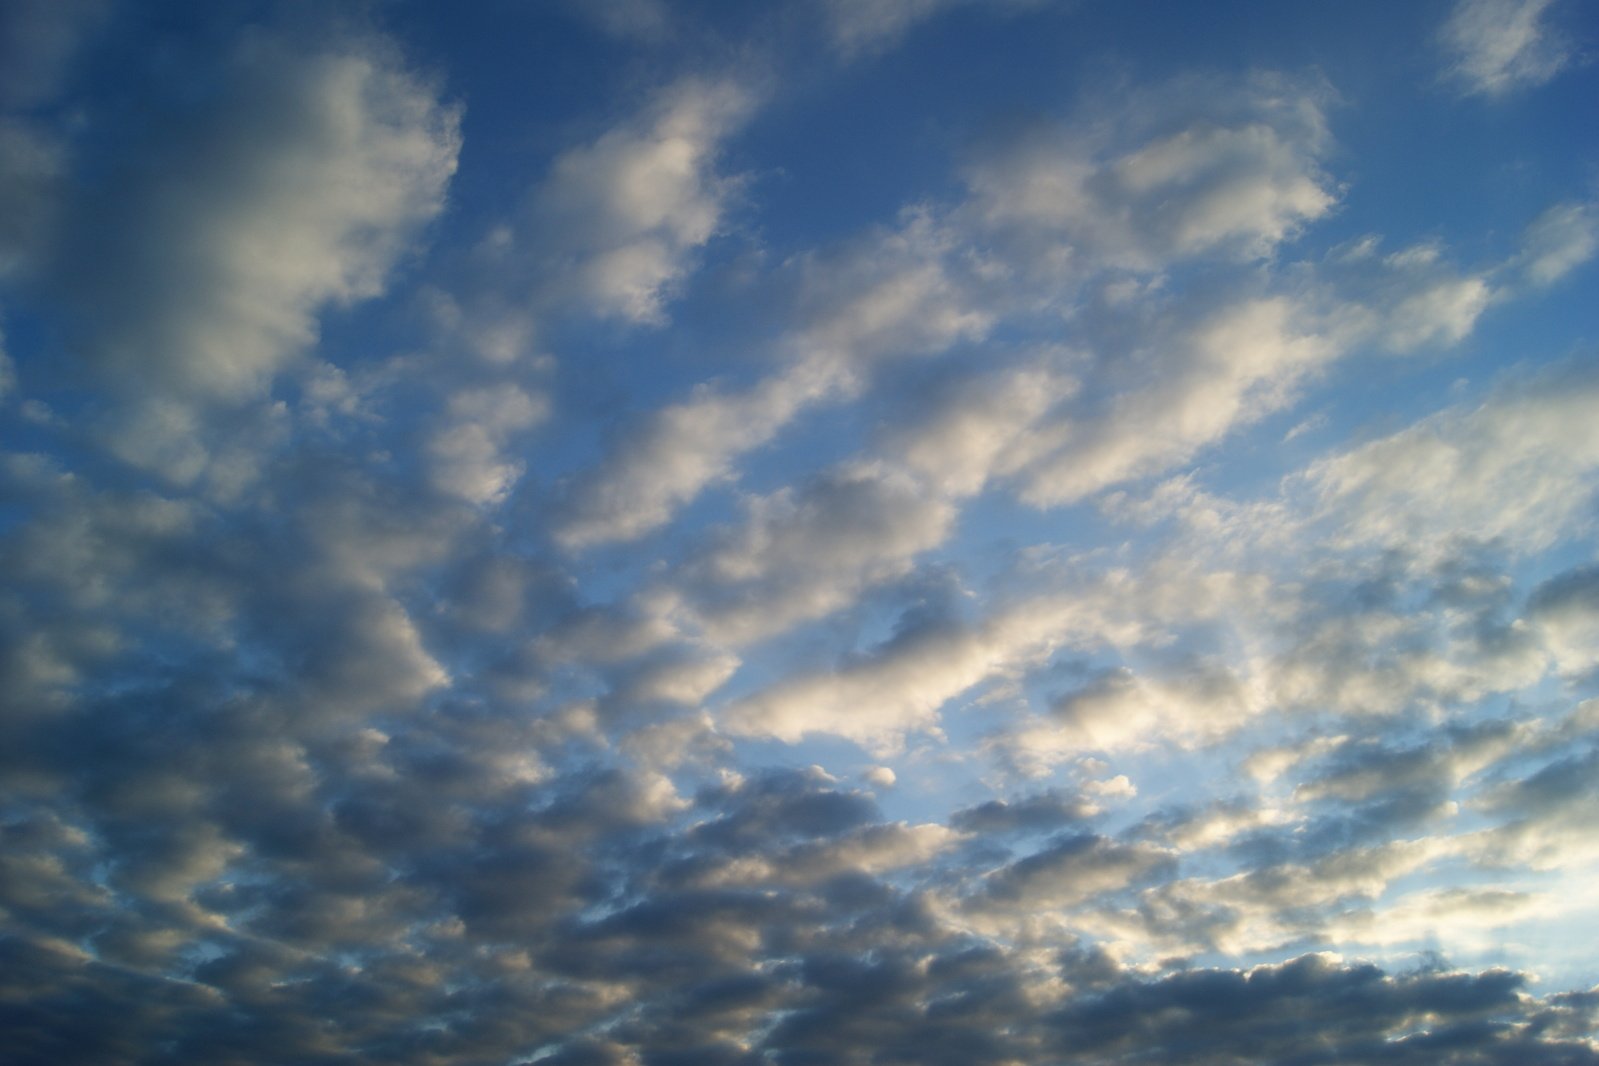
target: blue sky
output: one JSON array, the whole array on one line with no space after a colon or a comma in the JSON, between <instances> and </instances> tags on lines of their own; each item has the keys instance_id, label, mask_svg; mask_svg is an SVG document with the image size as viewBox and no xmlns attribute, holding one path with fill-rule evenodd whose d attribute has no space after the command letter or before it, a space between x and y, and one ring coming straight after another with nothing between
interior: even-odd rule
<instances>
[{"instance_id":1,"label":"blue sky","mask_svg":"<svg viewBox=\"0 0 1599 1066\"><path fill-rule=\"evenodd\" d=\"M1582 0L1312 4L889 0L149 4L19 0L0 12L0 1032L15 1063L821 1064L1599 1063L1595 810L1599 763L1599 411L1595 23Z\"/></svg>"}]
</instances>

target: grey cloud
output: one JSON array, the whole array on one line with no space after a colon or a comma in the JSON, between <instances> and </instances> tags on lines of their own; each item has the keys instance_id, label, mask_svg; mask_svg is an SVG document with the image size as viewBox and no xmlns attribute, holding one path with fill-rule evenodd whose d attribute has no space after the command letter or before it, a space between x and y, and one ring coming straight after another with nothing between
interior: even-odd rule
<instances>
[{"instance_id":1,"label":"grey cloud","mask_svg":"<svg viewBox=\"0 0 1599 1066\"><path fill-rule=\"evenodd\" d=\"M1061 1046L1092 1062L1116 1061L1137 1046L1153 1050L1154 1060L1217 1064L1246 1060L1312 1064L1348 1061L1395 1062L1510 1063L1520 1061L1593 1061L1594 1053L1581 1045L1544 1049L1505 1019L1523 1013L1519 995L1524 979L1502 970L1477 975L1421 972L1391 977L1372 965L1342 965L1329 957L1310 955L1276 966L1264 966L1248 971L1195 971L1145 983L1132 981L1100 996L1085 998L1051 1020ZM1404 1033L1423 1018L1428 1020L1416 1033ZM1318 1035L1308 1046L1303 1035L1309 1030Z\"/></svg>"},{"instance_id":2,"label":"grey cloud","mask_svg":"<svg viewBox=\"0 0 1599 1066\"><path fill-rule=\"evenodd\" d=\"M797 623L820 617L854 603L865 590L908 573L916 556L939 545L948 536L956 510L937 493L896 470L865 464L849 464L822 474L801 487L746 501L747 520L713 537L706 549L682 567L676 584L686 600L687 615L717 641L736 645L780 633Z\"/></svg>"},{"instance_id":3,"label":"grey cloud","mask_svg":"<svg viewBox=\"0 0 1599 1066\"><path fill-rule=\"evenodd\" d=\"M385 41L354 39L340 48L304 49L291 39L262 32L245 36L213 73L219 91L211 110L192 117L184 132L157 146L167 157L163 165L127 173L81 226L98 253L79 260L73 243L61 266L74 297L93 305L93 357L105 369L187 395L228 397L250 392L314 335L313 313L323 305L375 295L417 227L437 213L458 149L457 114L437 101L429 87L406 70Z\"/></svg>"},{"instance_id":4,"label":"grey cloud","mask_svg":"<svg viewBox=\"0 0 1599 1066\"><path fill-rule=\"evenodd\" d=\"M832 837L870 823L881 816L875 800L866 792L838 790L818 769L807 771L775 771L703 794L698 801L702 806L726 812L694 829L691 840L720 848L746 849L793 838Z\"/></svg>"},{"instance_id":5,"label":"grey cloud","mask_svg":"<svg viewBox=\"0 0 1599 1066\"><path fill-rule=\"evenodd\" d=\"M992 874L977 905L1021 908L1071 906L1103 894L1131 888L1152 877L1168 875L1175 870L1175 860L1166 851L1145 845L1122 844L1090 832L1060 837L1043 848Z\"/></svg>"},{"instance_id":6,"label":"grey cloud","mask_svg":"<svg viewBox=\"0 0 1599 1066\"><path fill-rule=\"evenodd\" d=\"M953 828L972 833L1008 833L1054 831L1071 823L1085 820L1098 813L1098 808L1084 797L1069 795L1052 790L1008 801L994 800L955 811L949 819Z\"/></svg>"},{"instance_id":7,"label":"grey cloud","mask_svg":"<svg viewBox=\"0 0 1599 1066\"><path fill-rule=\"evenodd\" d=\"M198 477L207 460L183 440L206 405L251 400L316 337L318 311L378 295L421 227L437 214L459 150L458 111L438 102L434 88L408 70L392 43L377 37L333 34L313 47L285 32L261 30L242 35L220 59L199 64L194 76L211 83L214 93L198 109L169 98L171 86L144 85L163 121L153 124L144 164L109 168L98 187L76 204L50 260L49 287L78 312L86 361L128 401L113 423L113 451L186 482Z\"/></svg>"},{"instance_id":8,"label":"grey cloud","mask_svg":"<svg viewBox=\"0 0 1599 1066\"><path fill-rule=\"evenodd\" d=\"M29 124L0 114L0 219L0 280L24 276L38 269L41 250L50 231L58 205L63 167L63 148Z\"/></svg>"},{"instance_id":9,"label":"grey cloud","mask_svg":"<svg viewBox=\"0 0 1599 1066\"><path fill-rule=\"evenodd\" d=\"M454 155L456 113L379 38L265 29L198 66L191 125L128 138L192 182L193 216L165 178L107 160L104 272L75 297L109 315L84 327L100 377L5 439L48 454L0 456L0 1026L18 1063L768 1064L1102 1062L1593 1062L1594 993L1537 996L1521 971L1453 972L1287 954L1325 945L1400 958L1432 929L1489 930L1500 912L1545 922L1563 870L1590 862L1597 704L1577 705L1595 581L1585 565L1526 591L1534 552L1586 529L1581 407L1591 390L1575 370L1332 458L1270 506L1236 505L1181 478L1153 505L1219 515L1083 551L1096 515L1074 513L997 577L929 558L979 492L1068 458L1061 499L1164 468L1286 401L1346 340L1308 304L1257 292L1219 318L1154 292L1173 256L1233 263L1267 253L1330 208L1316 100L1225 95L1219 125L1171 108L1096 147L1083 186L1108 217L1044 217L1036 247L971 205L909 211L896 225L791 261L781 270L801 312L755 385L710 385L650 414L566 494L518 485L525 437L562 388L519 360L532 333L467 362L408 353L306 352L323 310L382 291L440 202ZM534 294L519 312L658 323L736 203L718 157L751 101L706 82L679 89L563 155L512 230L501 289ZM873 380L954 382L926 420L896 419L868 457L750 499L749 514L707 540L665 538L664 559L546 555L650 532L815 404L857 399ZM1095 313L1030 253L1080 237L1105 288L1140 273L1142 359L1117 342L1095 357L1031 344ZM95 398L122 412L194 478L145 478L69 423ZM816 627L812 669L775 677L757 651L748 670L722 645L853 608L846 625ZM860 760L840 739L884 753L866 780L901 782L882 799L821 769L759 768L763 761ZM1388 483L1411 453L1475 456L1449 484ZM1227 799L1144 815L1186 787L1172 769L1226 775L1203 786ZM1170 433L1131 437L1090 417L1104 405L1171 421ZM1269 965L1183 970L1204 951L1254 953ZM1453 337L1472 306L1443 299L1425 337ZM1472 296L1448 270L1404 292ZM1267 519L1279 527L1224 550L1206 541ZM1481 473L1519 513L1468 498ZM1555 248L1509 270L1552 271L1575 253ZM1269 727L1271 748L1250 759L1244 721ZM1287 512L1307 484L1324 525ZM376 350L394 338L363 320L351 331ZM464 290L460 342L484 324ZM1011 768L1055 777L1012 793ZM1087 759L1088 724L1114 740ZM136 267L142 284L100 300ZM1403 546L1412 521L1436 541ZM1154 733L1196 750L1156 751Z\"/></svg>"},{"instance_id":10,"label":"grey cloud","mask_svg":"<svg viewBox=\"0 0 1599 1066\"><path fill-rule=\"evenodd\" d=\"M1593 651L1599 639L1599 567L1576 568L1549 579L1534 589L1527 602L1527 618L1538 630L1564 672L1574 676L1581 676L1599 661L1599 653Z\"/></svg>"}]
</instances>

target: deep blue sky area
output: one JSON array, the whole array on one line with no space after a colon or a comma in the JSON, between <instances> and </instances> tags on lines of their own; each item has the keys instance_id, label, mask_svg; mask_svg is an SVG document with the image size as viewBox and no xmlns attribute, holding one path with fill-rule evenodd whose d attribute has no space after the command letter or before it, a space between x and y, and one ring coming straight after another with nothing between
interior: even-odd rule
<instances>
[{"instance_id":1,"label":"deep blue sky area","mask_svg":"<svg viewBox=\"0 0 1599 1066\"><path fill-rule=\"evenodd\" d=\"M6 1065L1060 1066L1387 1063L1599 1066L1595 811L1599 799L1599 343L1595 21L1587 0L1311 4L980 0L553 0L541 3L15 0L0 6L0 1046Z\"/></svg>"}]
</instances>

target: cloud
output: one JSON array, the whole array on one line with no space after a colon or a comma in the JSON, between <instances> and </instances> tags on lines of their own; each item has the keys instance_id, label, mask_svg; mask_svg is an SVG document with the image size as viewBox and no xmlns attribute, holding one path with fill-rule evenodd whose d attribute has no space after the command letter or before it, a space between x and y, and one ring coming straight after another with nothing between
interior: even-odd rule
<instances>
[{"instance_id":1,"label":"cloud","mask_svg":"<svg viewBox=\"0 0 1599 1066\"><path fill-rule=\"evenodd\" d=\"M1393 324L1388 335L1388 343L1399 352L1407 351L1432 342L1457 343L1470 333L1478 317L1489 302L1491 291L1482 279L1473 277L1438 284L1406 298L1396 305L1391 313Z\"/></svg>"},{"instance_id":2,"label":"cloud","mask_svg":"<svg viewBox=\"0 0 1599 1066\"><path fill-rule=\"evenodd\" d=\"M1147 743L1152 736L1172 740L1214 737L1235 730L1258 706L1259 696L1252 698L1240 680L1221 664L1194 663L1190 669L1152 682L1141 679L1123 667L1062 698L1052 707L1053 726L1065 734L1060 740L1071 747L1094 749L1117 749Z\"/></svg>"},{"instance_id":3,"label":"cloud","mask_svg":"<svg viewBox=\"0 0 1599 1066\"><path fill-rule=\"evenodd\" d=\"M23 122L0 115L0 219L0 280L24 275L38 268L40 252L55 216L63 166L60 146L38 130Z\"/></svg>"},{"instance_id":4,"label":"cloud","mask_svg":"<svg viewBox=\"0 0 1599 1066\"><path fill-rule=\"evenodd\" d=\"M976 160L967 173L976 219L1025 246L1041 237L1069 242L1069 259L1086 256L1091 264L1155 272L1171 261L1211 252L1248 259L1265 256L1332 209L1337 193L1319 167L1330 142L1319 98L1313 91L1264 80L1238 85L1178 84L1167 95L1143 95L1077 128L1045 127L1031 131ZM1197 114L1191 103L1196 93L1204 96L1207 108Z\"/></svg>"},{"instance_id":5,"label":"cloud","mask_svg":"<svg viewBox=\"0 0 1599 1066\"><path fill-rule=\"evenodd\" d=\"M957 35L909 33L952 2L741 12L649 2L585 12L618 36L589 33L559 6L525 15L557 53L431 34L427 76L355 13L213 11L174 23L80 4L18 6L38 53L0 78L11 98L0 197L30 222L1 228L0 452L0 1024L10 1062L613 1063L635 1066L1164 1061L1589 1063L1599 1002L1584 981L1599 744L1599 584L1591 558L1594 374L1546 354L1583 306L1566 279L1592 256L1589 201L1561 189L1500 262L1457 262L1463 229L1389 251L1379 236L1394 160L1337 153L1331 87L1292 75L1183 75L1152 88L1019 74L1028 91L967 95ZM1504 357L1476 344L1465 371L1447 362L1489 309L1523 345L1502 384L1431 401L1426 389ZM925 172L907 143L955 143L984 127L949 173ZM552 98L538 87L561 71L630 98ZM1054 17L989 30L1052 33L1070 70L1087 55ZM891 137L863 96L906 75ZM879 71L835 61L903 41ZM1548 186L1564 154L1524 146ZM431 15L411 11L393 32L425 35ZM533 110L491 95L514 82ZM1127 71L1153 58L1132 36Z\"/></svg>"},{"instance_id":6,"label":"cloud","mask_svg":"<svg viewBox=\"0 0 1599 1066\"><path fill-rule=\"evenodd\" d=\"M1567 571L1540 584L1529 597L1527 615L1551 650L1560 668L1567 673L1580 674L1599 661L1599 605L1599 568L1586 567Z\"/></svg>"},{"instance_id":7,"label":"cloud","mask_svg":"<svg viewBox=\"0 0 1599 1066\"><path fill-rule=\"evenodd\" d=\"M981 491L991 477L1012 475L1029 460L1040 435L1035 428L1054 406L1069 398L1078 390L1078 382L1050 366L1047 357L1036 364L955 380L931 398L926 413L893 429L889 447L909 469L950 496L967 496Z\"/></svg>"},{"instance_id":8,"label":"cloud","mask_svg":"<svg viewBox=\"0 0 1599 1066\"><path fill-rule=\"evenodd\" d=\"M1075 905L1105 893L1126 889L1159 871L1169 872L1173 861L1167 853L1154 847L1120 844L1091 833L1065 836L1015 863L994 872L987 881L983 897L973 905L981 907L1014 908L1022 911Z\"/></svg>"},{"instance_id":9,"label":"cloud","mask_svg":"<svg viewBox=\"0 0 1599 1066\"><path fill-rule=\"evenodd\" d=\"M793 742L815 733L847 738L874 750L893 751L909 733L937 729L939 712L945 704L989 680L1017 675L1063 648L1086 650L1132 646L1159 633L1164 625L1177 625L1247 601L1249 582L1229 574L1197 574L1175 567L1152 567L1148 578L1134 580L1125 570L1097 573L1071 581L1046 573L1031 575L1030 593L1000 604L983 620L971 624L949 609L906 611L890 638L863 653L852 654L835 669L801 673L780 680L723 708L718 717L723 727L734 734L775 737Z\"/></svg>"},{"instance_id":10,"label":"cloud","mask_svg":"<svg viewBox=\"0 0 1599 1066\"><path fill-rule=\"evenodd\" d=\"M1599 441L1586 414L1599 388L1591 372L1572 366L1542 374L1529 382L1503 385L1476 409L1449 408L1410 428L1315 464L1305 480L1319 498L1322 513L1336 521L1347 540L1439 547L1454 538L1496 539L1517 552L1536 551L1575 531L1588 517L1589 472L1599 460Z\"/></svg>"},{"instance_id":11,"label":"cloud","mask_svg":"<svg viewBox=\"0 0 1599 1066\"><path fill-rule=\"evenodd\" d=\"M1591 259L1599 249L1599 207L1590 202L1559 204L1547 209L1528 228L1523 237L1523 249L1514 263L1534 285L1551 285Z\"/></svg>"},{"instance_id":12,"label":"cloud","mask_svg":"<svg viewBox=\"0 0 1599 1066\"><path fill-rule=\"evenodd\" d=\"M676 585L690 618L716 642L740 644L781 632L798 622L821 617L856 601L864 590L908 573L915 557L943 542L956 516L953 506L914 479L879 466L849 464L823 474L799 489L748 499L746 521L714 537L706 550L686 564Z\"/></svg>"},{"instance_id":13,"label":"cloud","mask_svg":"<svg viewBox=\"0 0 1599 1066\"><path fill-rule=\"evenodd\" d=\"M575 2L568 4L573 15L591 22L606 32L625 39L657 42L668 35L673 21L671 7L662 0L601 0L597 3Z\"/></svg>"},{"instance_id":14,"label":"cloud","mask_svg":"<svg viewBox=\"0 0 1599 1066\"><path fill-rule=\"evenodd\" d=\"M974 2L971 0L829 0L819 0L836 48L846 57L886 49L894 44L915 26L951 9ZM983 0L986 6L1003 10L1022 10L1036 5L1039 0Z\"/></svg>"},{"instance_id":15,"label":"cloud","mask_svg":"<svg viewBox=\"0 0 1599 1066\"><path fill-rule=\"evenodd\" d=\"M637 118L610 130L591 143L561 153L529 204L528 239L537 241L542 254L554 256L546 284L568 289L598 312L650 325L664 322L664 303L687 273L693 253L716 234L738 181L718 175L713 168L721 141L738 127L754 105L750 92L734 83L689 79L666 88Z\"/></svg>"},{"instance_id":16,"label":"cloud","mask_svg":"<svg viewBox=\"0 0 1599 1066\"><path fill-rule=\"evenodd\" d=\"M1105 400L1099 413L1080 419L1065 418L1054 431L1063 441L1022 470L1022 498L1038 507L1069 503L1121 481L1166 470L1240 425L1255 421L1288 402L1294 383L1337 355L1343 347L1335 324L1319 321L1315 312L1285 297L1268 297L1217 311L1170 344L1177 352L1160 351L1147 380Z\"/></svg>"},{"instance_id":17,"label":"cloud","mask_svg":"<svg viewBox=\"0 0 1599 1066\"><path fill-rule=\"evenodd\" d=\"M501 451L508 437L541 421L548 402L513 386L492 389L467 389L452 396L446 404L445 423L429 440L428 451L433 461L432 482L441 491L480 505L502 501L522 472L522 464L504 458Z\"/></svg>"},{"instance_id":18,"label":"cloud","mask_svg":"<svg viewBox=\"0 0 1599 1066\"><path fill-rule=\"evenodd\" d=\"M992 800L953 812L949 820L952 827L970 833L993 834L1055 830L1090 818L1099 812L1096 805L1080 797L1072 797L1053 790L1010 800Z\"/></svg>"},{"instance_id":19,"label":"cloud","mask_svg":"<svg viewBox=\"0 0 1599 1066\"><path fill-rule=\"evenodd\" d=\"M945 260L951 251L949 239L924 212L908 212L897 230L874 234L827 259L805 258L798 263L805 306L793 331L777 344L786 358L783 368L739 392L701 385L689 399L660 408L624 434L597 468L574 485L556 535L567 548L581 548L604 542L636 539L668 522L677 511L711 485L734 478L736 459L773 439L805 409L859 393L863 378L876 362L897 356L940 352L961 340L982 336L992 321Z\"/></svg>"},{"instance_id":20,"label":"cloud","mask_svg":"<svg viewBox=\"0 0 1599 1066\"><path fill-rule=\"evenodd\" d=\"M190 77L208 88L191 100L180 85L149 74L139 90L148 100L149 119L128 132L136 152L97 163L94 185L52 183L47 157L27 154L9 182L12 193L30 195L40 209L34 230L18 236L23 271L73 316L69 339L91 383L111 399L91 422L116 456L178 483L203 483L218 496L234 495L259 476L262 457L282 435L282 408L261 404L274 384L316 340L322 312L377 297L441 209L460 145L459 110L440 101L436 86L412 70L391 41L354 29L325 34L313 43L300 31L261 27L237 36L219 55L196 58Z\"/></svg>"},{"instance_id":21,"label":"cloud","mask_svg":"<svg viewBox=\"0 0 1599 1066\"><path fill-rule=\"evenodd\" d=\"M1523 1055L1538 1056L1519 1031L1490 1021L1516 1009L1524 979L1508 972L1386 974L1370 963L1347 962L1335 956L1308 955L1243 971L1198 970L1119 987L1103 995L1084 998L1053 1019L1059 1046L1098 1056L1119 1055L1134 1047L1159 1047L1203 1066L1234 1060L1240 1048L1261 1059L1287 1061L1303 1053L1302 1033L1313 1026L1329 1060L1360 1058L1405 1063L1433 1062L1456 1047L1487 1043L1486 1061L1510 1063ZM1276 1019L1271 1025L1257 1026L1262 1017Z\"/></svg>"},{"instance_id":22,"label":"cloud","mask_svg":"<svg viewBox=\"0 0 1599 1066\"><path fill-rule=\"evenodd\" d=\"M803 364L792 371L769 378L744 392L729 394L704 387L686 401L660 409L632 431L596 469L573 487L571 501L555 535L567 547L578 548L611 541L636 539L668 521L678 509L712 484L732 477L734 459L771 439L801 409L834 389L833 375Z\"/></svg>"},{"instance_id":23,"label":"cloud","mask_svg":"<svg viewBox=\"0 0 1599 1066\"><path fill-rule=\"evenodd\" d=\"M1554 0L1459 0L1440 31L1440 40L1451 61L1446 74L1463 84L1466 93L1498 96L1519 88L1533 87L1547 82L1568 63L1567 46L1558 33L1543 24L1544 15Z\"/></svg>"},{"instance_id":24,"label":"cloud","mask_svg":"<svg viewBox=\"0 0 1599 1066\"><path fill-rule=\"evenodd\" d=\"M119 381L186 399L229 399L252 395L314 338L319 309L375 296L420 227L439 212L459 148L458 111L439 103L433 88L408 70L386 42L356 38L315 49L280 34L262 31L244 36L219 62L217 94L205 109L150 147L156 158L125 173L84 213L56 271L74 299L92 307L89 347L96 366Z\"/></svg>"}]
</instances>

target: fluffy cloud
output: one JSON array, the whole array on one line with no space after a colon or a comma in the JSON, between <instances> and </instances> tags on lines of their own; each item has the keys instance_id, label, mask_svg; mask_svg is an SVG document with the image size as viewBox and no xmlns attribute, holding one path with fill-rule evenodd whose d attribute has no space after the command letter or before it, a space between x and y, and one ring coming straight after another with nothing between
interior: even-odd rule
<instances>
[{"instance_id":1,"label":"fluffy cloud","mask_svg":"<svg viewBox=\"0 0 1599 1066\"><path fill-rule=\"evenodd\" d=\"M715 540L712 547L685 567L678 587L687 592L690 615L714 641L740 643L781 632L797 622L819 617L855 601L865 589L909 572L913 558L945 540L956 513L949 502L899 472L867 466L847 466L823 475L797 492L788 490L748 501L748 519Z\"/></svg>"},{"instance_id":2,"label":"fluffy cloud","mask_svg":"<svg viewBox=\"0 0 1599 1066\"><path fill-rule=\"evenodd\" d=\"M1200 574L1177 567L1157 567L1142 581L1121 570L1103 573L1056 590L1017 597L975 625L939 610L906 612L890 638L863 654L854 654L837 669L804 673L782 680L723 709L723 725L736 733L796 740L814 732L840 736L879 750L892 750L908 733L937 728L939 711L947 702L992 679L1015 676L1062 649L1091 650L1133 646L1158 637L1165 626L1178 626L1248 602L1250 580L1231 574ZM1057 576L1033 575L1038 583L1065 584Z\"/></svg>"},{"instance_id":3,"label":"fluffy cloud","mask_svg":"<svg viewBox=\"0 0 1599 1066\"><path fill-rule=\"evenodd\" d=\"M975 211L985 225L1007 233L1024 245L1043 236L1068 243L1066 255L1137 270L1159 270L1169 261L1211 252L1251 258L1265 255L1331 209L1336 194L1319 167L1329 136L1316 94L1290 86L1265 82L1241 87L1183 83L1170 89L1171 98L1134 99L1119 116L1100 116L1082 129L1039 129L973 164L968 174ZM1203 93L1209 113L1197 115L1185 99Z\"/></svg>"},{"instance_id":4,"label":"fluffy cloud","mask_svg":"<svg viewBox=\"0 0 1599 1066\"><path fill-rule=\"evenodd\" d=\"M1461 211L1386 215L1403 158L1335 151L1331 131L1362 103L1298 76L1175 72L1141 89L1148 34L1129 32L1126 91L1019 72L984 96L948 34L905 32L951 4L530 6L498 42L423 6L372 12L437 68L427 77L356 12L211 9L177 21L78 0L6 8L0 38L32 45L0 78L0 255L0 1026L17 1063L231 1061L694 1064L1344 1061L1590 1063L1599 1003L1586 981L1599 741L1599 603L1592 553L1595 375L1556 356L1587 310L1569 280L1593 255L1592 209L1582 190L1557 189L1570 146L1517 140L1533 181L1494 208L1532 223L1498 260L1469 261L1472 183L1447 185ZM1103 69L1060 16L986 25L997 37L1042 32L1070 71ZM548 95L570 72L627 100ZM813 184L870 169L879 197ZM907 77L892 120L874 110L882 79ZM966 145L942 173L910 145ZM900 41L881 62L837 62Z\"/></svg>"},{"instance_id":5,"label":"fluffy cloud","mask_svg":"<svg viewBox=\"0 0 1599 1066\"><path fill-rule=\"evenodd\" d=\"M1307 482L1320 498L1323 513L1336 518L1347 539L1438 547L1452 538L1499 539L1516 552L1538 551L1587 521L1590 472L1599 459L1599 438L1588 415L1599 388L1591 371L1574 366L1547 373L1530 382L1504 385L1479 407L1448 409L1408 429L1322 461L1308 471Z\"/></svg>"},{"instance_id":6,"label":"fluffy cloud","mask_svg":"<svg viewBox=\"0 0 1599 1066\"><path fill-rule=\"evenodd\" d=\"M434 88L410 72L385 42L358 38L310 49L300 40L263 30L246 36L220 61L213 99L152 149L157 156L116 175L66 245L58 270L76 301L91 308L89 350L95 365L129 387L155 384L175 397L225 399L251 395L315 337L315 314L323 307L375 296L418 228L437 214L459 150L458 113L439 102Z\"/></svg>"},{"instance_id":7,"label":"fluffy cloud","mask_svg":"<svg viewBox=\"0 0 1599 1066\"><path fill-rule=\"evenodd\" d=\"M895 356L941 351L960 340L983 335L992 319L952 275L950 238L926 215L911 211L897 230L874 235L826 260L805 259L799 264L806 307L799 326L779 343L788 365L739 393L701 386L690 399L661 408L625 435L597 469L575 486L558 536L569 548L637 538L660 526L712 484L731 479L738 458L775 438L798 414L815 405L855 394L874 363Z\"/></svg>"},{"instance_id":8,"label":"fluffy cloud","mask_svg":"<svg viewBox=\"0 0 1599 1066\"><path fill-rule=\"evenodd\" d=\"M608 131L592 143L560 154L529 206L528 234L546 254L556 254L547 283L561 289L569 286L598 312L644 323L663 322L664 302L688 271L691 255L718 231L728 201L739 183L717 174L713 168L720 143L748 113L753 102L748 91L732 83L690 80L669 87L635 120Z\"/></svg>"},{"instance_id":9,"label":"fluffy cloud","mask_svg":"<svg viewBox=\"0 0 1599 1066\"><path fill-rule=\"evenodd\" d=\"M481 389L465 390L451 397L446 406L445 423L432 437L427 448L433 461L432 482L440 491L480 504L501 501L522 472L522 465L504 457L501 452L508 437L537 423L545 413L545 400L512 386L495 390Z\"/></svg>"},{"instance_id":10,"label":"fluffy cloud","mask_svg":"<svg viewBox=\"0 0 1599 1066\"><path fill-rule=\"evenodd\" d=\"M1152 353L1148 379L1106 400L1099 415L1066 421L1053 432L1064 440L1022 471L1024 499L1039 506L1067 503L1124 480L1168 469L1238 426L1262 417L1287 402L1296 381L1342 350L1334 325L1318 321L1315 313L1281 296L1247 302L1218 312L1177 341L1161 340L1178 351Z\"/></svg>"},{"instance_id":11,"label":"fluffy cloud","mask_svg":"<svg viewBox=\"0 0 1599 1066\"><path fill-rule=\"evenodd\" d=\"M680 506L696 497L708 485L731 477L734 461L743 453L770 440L800 409L833 390L833 374L803 364L791 372L770 378L743 393L727 394L704 388L688 400L659 410L621 442L613 453L574 490L565 521L556 529L559 540L572 547L636 538L667 522Z\"/></svg>"}]
</instances>

